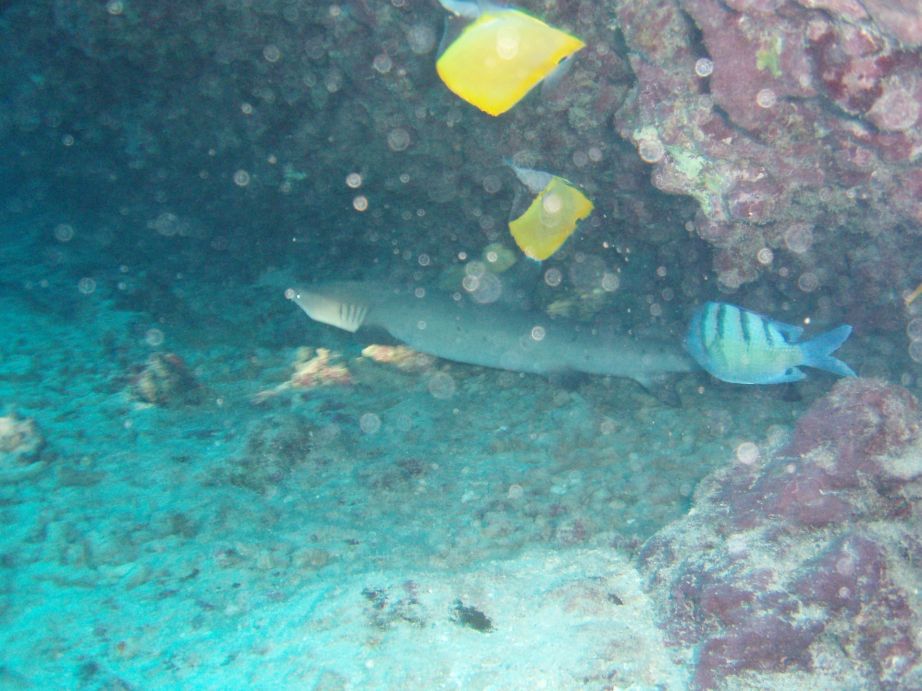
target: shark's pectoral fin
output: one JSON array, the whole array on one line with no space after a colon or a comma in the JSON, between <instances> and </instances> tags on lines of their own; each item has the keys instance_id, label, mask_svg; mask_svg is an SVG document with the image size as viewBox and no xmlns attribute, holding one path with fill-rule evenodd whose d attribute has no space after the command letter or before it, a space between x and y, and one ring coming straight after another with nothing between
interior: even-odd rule
<instances>
[{"instance_id":1,"label":"shark's pectoral fin","mask_svg":"<svg viewBox=\"0 0 922 691\"><path fill-rule=\"evenodd\" d=\"M642 377L635 377L635 379L644 389L649 394L663 404L672 407L680 407L682 404L675 385L675 377L668 375L653 375Z\"/></svg>"},{"instance_id":2,"label":"shark's pectoral fin","mask_svg":"<svg viewBox=\"0 0 922 691\"><path fill-rule=\"evenodd\" d=\"M547 377L549 383L566 391L571 392L575 391L588 380L588 374L572 370L559 370L548 374Z\"/></svg>"}]
</instances>

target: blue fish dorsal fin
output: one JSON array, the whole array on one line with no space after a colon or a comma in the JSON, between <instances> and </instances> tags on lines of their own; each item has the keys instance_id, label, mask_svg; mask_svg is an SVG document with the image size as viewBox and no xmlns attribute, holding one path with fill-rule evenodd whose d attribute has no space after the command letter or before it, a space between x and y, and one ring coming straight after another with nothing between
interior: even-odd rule
<instances>
[{"instance_id":1,"label":"blue fish dorsal fin","mask_svg":"<svg viewBox=\"0 0 922 691\"><path fill-rule=\"evenodd\" d=\"M803 327L773 320L767 318L765 319L781 333L789 344L793 344L798 342L804 331Z\"/></svg>"}]
</instances>

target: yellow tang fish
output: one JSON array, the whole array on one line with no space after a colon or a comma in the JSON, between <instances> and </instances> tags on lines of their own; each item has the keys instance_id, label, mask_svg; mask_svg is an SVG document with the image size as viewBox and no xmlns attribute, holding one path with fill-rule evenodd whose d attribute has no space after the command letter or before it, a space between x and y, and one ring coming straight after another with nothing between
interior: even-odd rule
<instances>
[{"instance_id":1,"label":"yellow tang fish","mask_svg":"<svg viewBox=\"0 0 922 691\"><path fill-rule=\"evenodd\" d=\"M491 115L497 116L511 109L535 86L554 72L564 60L585 46L583 41L518 10L470 0L440 0L442 6L456 15L471 21L441 52L436 65L439 76L449 89L461 98Z\"/></svg>"},{"instance_id":2,"label":"yellow tang fish","mask_svg":"<svg viewBox=\"0 0 922 691\"><path fill-rule=\"evenodd\" d=\"M578 189L565 179L542 171L510 166L523 184L535 196L528 208L517 218L509 222L510 231L518 246L526 256L539 261L545 260L556 252L576 229L578 222L589 215L594 208L592 202Z\"/></svg>"}]
</instances>

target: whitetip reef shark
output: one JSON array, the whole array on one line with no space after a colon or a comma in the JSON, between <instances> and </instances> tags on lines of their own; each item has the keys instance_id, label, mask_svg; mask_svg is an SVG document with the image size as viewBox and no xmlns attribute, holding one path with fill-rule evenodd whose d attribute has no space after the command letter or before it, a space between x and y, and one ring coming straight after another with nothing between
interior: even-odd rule
<instances>
[{"instance_id":1,"label":"whitetip reef shark","mask_svg":"<svg viewBox=\"0 0 922 691\"><path fill-rule=\"evenodd\" d=\"M523 310L514 310L499 304L482 305L465 298L426 290L398 290L371 283L340 282L287 289L285 294L313 320L355 333L361 328L378 327L415 350L448 360L493 368L548 376L573 372L633 379L663 401L677 403L675 393L663 389L662 384L668 375L699 370L698 366L684 351L681 344L614 335L594 330L591 325Z\"/></svg>"}]
</instances>

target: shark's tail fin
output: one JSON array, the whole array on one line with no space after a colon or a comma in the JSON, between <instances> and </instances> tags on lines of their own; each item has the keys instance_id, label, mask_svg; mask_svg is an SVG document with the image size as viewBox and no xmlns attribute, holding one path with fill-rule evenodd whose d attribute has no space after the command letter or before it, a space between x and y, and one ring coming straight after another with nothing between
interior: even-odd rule
<instances>
[{"instance_id":1,"label":"shark's tail fin","mask_svg":"<svg viewBox=\"0 0 922 691\"><path fill-rule=\"evenodd\" d=\"M845 363L832 355L847 339L851 333L852 327L848 325L842 325L801 344L802 351L804 358L804 365L828 371L840 376L851 377L857 376L853 370Z\"/></svg>"},{"instance_id":2,"label":"shark's tail fin","mask_svg":"<svg viewBox=\"0 0 922 691\"><path fill-rule=\"evenodd\" d=\"M286 292L286 296L293 301L313 320L355 333L362 326L366 319L370 305L368 300L362 297L352 290L341 291L321 289L307 288L289 288Z\"/></svg>"}]
</instances>

